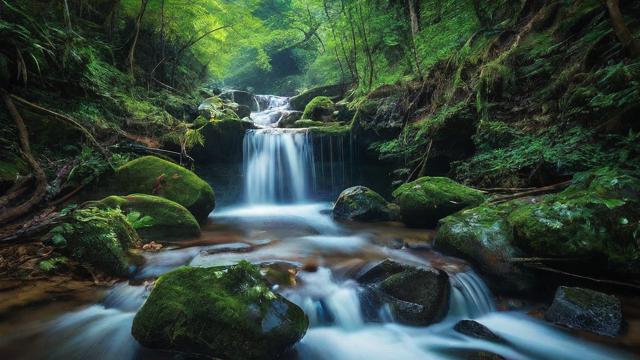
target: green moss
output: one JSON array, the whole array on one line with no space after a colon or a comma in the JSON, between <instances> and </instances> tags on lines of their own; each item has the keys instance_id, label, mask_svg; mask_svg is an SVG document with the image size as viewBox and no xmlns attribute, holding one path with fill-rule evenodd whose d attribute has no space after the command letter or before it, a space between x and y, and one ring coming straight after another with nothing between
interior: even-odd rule
<instances>
[{"instance_id":1,"label":"green moss","mask_svg":"<svg viewBox=\"0 0 640 360\"><path fill-rule=\"evenodd\" d=\"M72 215L72 220L53 229L51 233L54 238L62 238L66 244L64 251L71 257L80 262L110 275L125 276L130 273L130 263L126 254L129 248L140 244L140 240L136 232L128 223L120 210L104 210L93 207L77 210Z\"/></svg>"},{"instance_id":2,"label":"green moss","mask_svg":"<svg viewBox=\"0 0 640 360\"><path fill-rule=\"evenodd\" d=\"M325 122L332 117L333 113L335 110L335 106L333 102L329 97L323 96L319 96L312 99L306 106L302 115L302 119L307 119L317 121Z\"/></svg>"},{"instance_id":3,"label":"green moss","mask_svg":"<svg viewBox=\"0 0 640 360\"><path fill-rule=\"evenodd\" d=\"M310 127L309 132L316 135L341 136L349 134L352 126L338 123L331 123L321 127Z\"/></svg>"},{"instance_id":4,"label":"green moss","mask_svg":"<svg viewBox=\"0 0 640 360\"><path fill-rule=\"evenodd\" d=\"M24 174L27 169L25 163L20 159L16 158L9 161L0 160L0 181L14 181L19 174Z\"/></svg>"},{"instance_id":5,"label":"green moss","mask_svg":"<svg viewBox=\"0 0 640 360\"><path fill-rule=\"evenodd\" d=\"M182 267L160 277L149 297L134 319L132 329L133 336L145 346L230 359L274 358L293 345L304 335L308 326L308 319L302 310L279 295L270 291L258 268L245 261L226 268L200 268Z\"/></svg>"},{"instance_id":6,"label":"green moss","mask_svg":"<svg viewBox=\"0 0 640 360\"><path fill-rule=\"evenodd\" d=\"M640 261L640 253L637 230L640 223L640 180L636 178L609 168L604 168L576 175L573 185L561 193L545 197L543 201L522 207L514 211L508 218L515 228L515 244L539 256L576 257L590 257L596 255L607 261L615 269L635 263L637 268Z\"/></svg>"},{"instance_id":7,"label":"green moss","mask_svg":"<svg viewBox=\"0 0 640 360\"><path fill-rule=\"evenodd\" d=\"M38 263L38 267L44 272L50 273L55 272L66 265L68 261L67 257L61 256L57 256L44 260L43 260Z\"/></svg>"},{"instance_id":8,"label":"green moss","mask_svg":"<svg viewBox=\"0 0 640 360\"><path fill-rule=\"evenodd\" d=\"M366 187L362 186L355 186L342 191L335 203L333 210L333 216L339 219L361 221L387 221L395 218L395 209L390 208L389 204L381 195Z\"/></svg>"},{"instance_id":9,"label":"green moss","mask_svg":"<svg viewBox=\"0 0 640 360\"><path fill-rule=\"evenodd\" d=\"M146 156L134 160L116 169L115 175L108 181L107 190L110 194L125 195L137 193L161 196L177 203L188 209L200 222L204 221L215 206L215 197L211 186L192 172L180 166L165 160L152 156Z\"/></svg>"},{"instance_id":10,"label":"green moss","mask_svg":"<svg viewBox=\"0 0 640 360\"><path fill-rule=\"evenodd\" d=\"M157 196L141 194L134 194L125 196L111 196L95 203L97 207L120 208L126 213L137 212L144 216L150 216L152 219L150 226L146 226L137 230L140 236L146 239L151 239L156 240L170 238L188 238L200 235L200 228L198 222L188 210L181 205L172 201Z\"/></svg>"},{"instance_id":11,"label":"green moss","mask_svg":"<svg viewBox=\"0 0 640 360\"><path fill-rule=\"evenodd\" d=\"M294 124L290 127L295 128L304 128L317 127L321 127L325 126L325 123L320 121L316 121L308 119L302 119L294 122Z\"/></svg>"},{"instance_id":12,"label":"green moss","mask_svg":"<svg viewBox=\"0 0 640 360\"><path fill-rule=\"evenodd\" d=\"M448 178L440 177L423 177L413 182L405 184L401 186L393 192L396 202L399 206L403 222L411 226L435 226L439 219L463 209L467 207L479 205L485 200L484 194L480 191L462 185Z\"/></svg>"}]
</instances>

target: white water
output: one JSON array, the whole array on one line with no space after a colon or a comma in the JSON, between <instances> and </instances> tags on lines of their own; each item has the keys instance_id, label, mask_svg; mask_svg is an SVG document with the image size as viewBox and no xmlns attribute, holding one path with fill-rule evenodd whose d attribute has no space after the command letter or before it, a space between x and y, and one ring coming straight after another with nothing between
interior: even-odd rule
<instances>
[{"instance_id":1,"label":"white water","mask_svg":"<svg viewBox=\"0 0 640 360\"><path fill-rule=\"evenodd\" d=\"M218 212L213 217L214 223L235 229L243 234L242 241L188 248L144 253L145 265L138 274L139 279L155 277L181 265L210 266L234 264L243 259L256 263L289 263L297 266L307 261L315 261L321 266L314 272L299 271L297 278L298 287L279 289L283 295L301 307L309 317L310 327L306 335L296 347L296 359L328 360L445 359L465 359L474 351L486 351L511 359L632 359L631 355L581 340L519 312L497 312L492 295L480 277L472 271L450 273L451 290L448 315L441 322L425 327L407 327L394 322L390 313L384 305L378 310L382 322L367 322L360 299L361 287L357 282L338 273L339 265L350 259L364 261L389 257L399 261L429 265L428 261L406 250L396 250L375 244L375 233L355 232L335 223L327 213L328 204L309 204L313 189L314 171L313 148L307 131L266 128L247 132L244 145L245 189L246 205ZM1 358L46 359L159 359L173 356L144 349L129 335L133 318L149 292L148 287L120 284L112 288L102 302L60 316L49 321L27 324L10 335L0 339L0 356L6 348L9 355ZM503 338L507 343L495 343L468 337L452 329L460 319L475 319ZM286 101L272 96L266 111L286 106ZM264 125L277 124L264 113ZM267 103L265 98L258 98L258 104Z\"/></svg>"},{"instance_id":2,"label":"white water","mask_svg":"<svg viewBox=\"0 0 640 360\"><path fill-rule=\"evenodd\" d=\"M273 127L277 126L282 117L290 113L289 106L289 99L290 98L270 95L256 95L259 110L251 113L251 118L256 125L267 127Z\"/></svg>"},{"instance_id":3,"label":"white water","mask_svg":"<svg viewBox=\"0 0 640 360\"><path fill-rule=\"evenodd\" d=\"M259 129L248 131L245 136L243 146L244 151L243 156L245 183L245 198L247 203L252 205L261 204L300 203L308 201L310 194L309 184L313 183L314 158L310 134L306 130L288 129Z\"/></svg>"}]
</instances>

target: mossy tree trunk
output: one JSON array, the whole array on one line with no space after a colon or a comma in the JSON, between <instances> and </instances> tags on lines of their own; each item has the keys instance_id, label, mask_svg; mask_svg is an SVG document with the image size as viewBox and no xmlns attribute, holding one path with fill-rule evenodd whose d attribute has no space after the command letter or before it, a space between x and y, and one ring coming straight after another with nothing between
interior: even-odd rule
<instances>
[{"instance_id":1,"label":"mossy tree trunk","mask_svg":"<svg viewBox=\"0 0 640 360\"><path fill-rule=\"evenodd\" d=\"M134 78L135 51L137 44L141 27L141 23L149 0L141 0L140 10L136 20L135 28L135 32L131 47L130 48L128 56L128 60L130 71L131 77Z\"/></svg>"}]
</instances>

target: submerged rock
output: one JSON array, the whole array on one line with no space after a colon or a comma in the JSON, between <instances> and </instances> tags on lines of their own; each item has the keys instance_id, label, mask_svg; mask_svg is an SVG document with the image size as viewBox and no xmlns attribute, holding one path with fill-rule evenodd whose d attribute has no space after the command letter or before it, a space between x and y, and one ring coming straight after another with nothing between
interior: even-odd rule
<instances>
[{"instance_id":1,"label":"submerged rock","mask_svg":"<svg viewBox=\"0 0 640 360\"><path fill-rule=\"evenodd\" d=\"M407 325L423 326L431 324L440 320L445 316L448 309L450 286L447 274L443 271L424 266L414 266L402 264L392 260L387 259L374 266L357 278L359 282L367 285L367 289L362 296L361 300L365 309L365 315L370 320L377 320L381 309L387 307L392 317L397 321Z\"/></svg>"},{"instance_id":2,"label":"submerged rock","mask_svg":"<svg viewBox=\"0 0 640 360\"><path fill-rule=\"evenodd\" d=\"M245 261L233 266L213 268L200 268L182 267L160 277L146 302L133 319L132 335L142 344L147 347L227 359L254 359L277 358L289 349L304 336L308 326L308 319L301 309L281 296L270 291L258 268Z\"/></svg>"},{"instance_id":3,"label":"submerged rock","mask_svg":"<svg viewBox=\"0 0 640 360\"><path fill-rule=\"evenodd\" d=\"M215 206L215 196L211 186L192 172L174 163L152 156L145 156L129 162L118 168L115 173L107 182L105 191L109 194L118 195L125 195L139 193L159 196L175 202L187 208L199 222L204 221Z\"/></svg>"},{"instance_id":4,"label":"submerged rock","mask_svg":"<svg viewBox=\"0 0 640 360\"><path fill-rule=\"evenodd\" d=\"M333 114L335 110L335 106L332 100L325 96L314 97L314 99L306 105L302 118L315 121L326 122L331 122L333 119Z\"/></svg>"},{"instance_id":5,"label":"submerged rock","mask_svg":"<svg viewBox=\"0 0 640 360\"><path fill-rule=\"evenodd\" d=\"M505 340L491 331L490 329L474 320L461 320L454 326L454 330L465 335L478 339L494 342L504 342Z\"/></svg>"},{"instance_id":6,"label":"submerged rock","mask_svg":"<svg viewBox=\"0 0 640 360\"><path fill-rule=\"evenodd\" d=\"M545 319L554 323L576 329L589 331L598 334L608 336L616 336L620 333L622 326L622 314L620 301L616 297L595 291L576 287L559 287L556 292L552 305L545 313Z\"/></svg>"},{"instance_id":7,"label":"submerged rock","mask_svg":"<svg viewBox=\"0 0 640 360\"><path fill-rule=\"evenodd\" d=\"M404 184L394 191L393 195L396 199L396 203L399 204L402 221L406 224L413 227L435 227L439 220L449 215L468 207L480 205L485 199L485 195L480 191L462 185L448 178L442 177L422 177L410 183Z\"/></svg>"},{"instance_id":8,"label":"submerged rock","mask_svg":"<svg viewBox=\"0 0 640 360\"><path fill-rule=\"evenodd\" d=\"M143 238L157 240L171 238L186 238L195 237L200 234L200 227L197 221L191 213L181 205L172 201L157 196L141 194L133 194L125 196L111 196L96 202L96 206L100 207L115 208L120 208L126 213L137 212L143 216L147 216L151 217L151 222L145 226L137 229L138 234Z\"/></svg>"},{"instance_id":9,"label":"submerged rock","mask_svg":"<svg viewBox=\"0 0 640 360\"><path fill-rule=\"evenodd\" d=\"M397 210L380 195L367 187L361 186L355 186L342 191L337 200L333 208L333 216L338 219L356 221L388 221L397 217Z\"/></svg>"},{"instance_id":10,"label":"submerged rock","mask_svg":"<svg viewBox=\"0 0 640 360\"><path fill-rule=\"evenodd\" d=\"M136 232L129 224L120 211L107 211L93 207L74 211L72 220L53 229L52 232L54 241L59 241L61 236L67 244L64 250L69 256L84 264L91 266L97 270L113 276L127 276L130 272L130 262L127 256L127 252L130 247L138 246L141 242Z\"/></svg>"}]
</instances>

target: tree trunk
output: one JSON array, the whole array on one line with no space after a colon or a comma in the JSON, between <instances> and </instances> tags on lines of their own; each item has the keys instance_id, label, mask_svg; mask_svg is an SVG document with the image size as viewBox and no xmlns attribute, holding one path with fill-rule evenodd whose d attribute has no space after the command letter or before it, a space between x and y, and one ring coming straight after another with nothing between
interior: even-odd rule
<instances>
[{"instance_id":1,"label":"tree trunk","mask_svg":"<svg viewBox=\"0 0 640 360\"><path fill-rule=\"evenodd\" d=\"M10 116L15 122L18 133L18 138L23 156L31 168L36 180L36 188L30 199L19 205L8 209L3 209L0 213L0 224L4 224L28 213L35 206L42 201L46 194L47 184L47 177L37 161L33 156L31 152L27 129L22 118L9 94L4 89L0 89L0 95Z\"/></svg>"},{"instance_id":2,"label":"tree trunk","mask_svg":"<svg viewBox=\"0 0 640 360\"><path fill-rule=\"evenodd\" d=\"M135 51L139 36L141 26L141 22L149 0L141 0L141 4L139 13L136 20L135 30L135 34L133 40L128 56L128 60L130 69L130 74L133 79L134 77L134 73Z\"/></svg>"},{"instance_id":3,"label":"tree trunk","mask_svg":"<svg viewBox=\"0 0 640 360\"><path fill-rule=\"evenodd\" d=\"M371 91L375 71L373 62L372 51L368 39L367 31L365 25L365 21L362 7L360 2L357 2L357 11L360 19L359 24L360 22L361 35L363 39L365 51L367 57L367 61L369 69L368 84L368 90Z\"/></svg>"},{"instance_id":4,"label":"tree trunk","mask_svg":"<svg viewBox=\"0 0 640 360\"><path fill-rule=\"evenodd\" d=\"M407 0L409 11L411 28L412 34L415 41L415 37L420 30L420 23L419 4L418 0Z\"/></svg>"},{"instance_id":5,"label":"tree trunk","mask_svg":"<svg viewBox=\"0 0 640 360\"><path fill-rule=\"evenodd\" d=\"M619 0L606 0L606 3L611 20L617 37L622 45L630 54L634 58L640 57L640 41L634 38L633 35L626 24L619 5Z\"/></svg>"}]
</instances>

